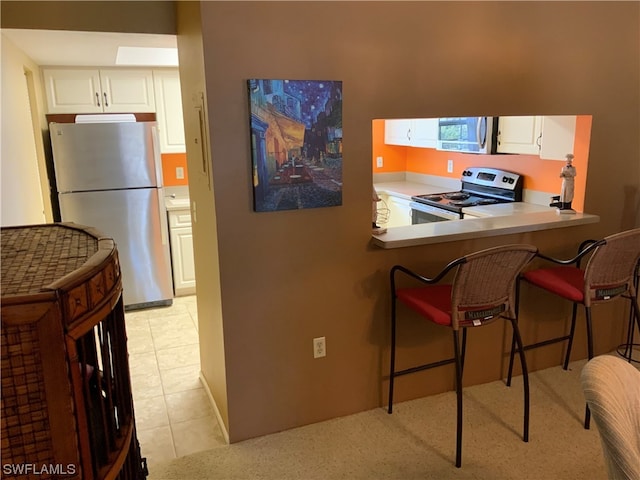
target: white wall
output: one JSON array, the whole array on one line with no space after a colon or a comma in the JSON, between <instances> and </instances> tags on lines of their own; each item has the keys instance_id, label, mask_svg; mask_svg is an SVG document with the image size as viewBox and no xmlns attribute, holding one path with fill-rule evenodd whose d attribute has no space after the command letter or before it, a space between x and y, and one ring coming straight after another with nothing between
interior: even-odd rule
<instances>
[{"instance_id":1,"label":"white wall","mask_svg":"<svg viewBox=\"0 0 640 480\"><path fill-rule=\"evenodd\" d=\"M46 223L45 206L42 194L36 142L41 140L34 135L25 70L31 71L39 86L39 71L37 65L10 41L4 35L0 35L1 51L1 94L0 107L1 113L0 134L0 224L3 226Z\"/></svg>"}]
</instances>

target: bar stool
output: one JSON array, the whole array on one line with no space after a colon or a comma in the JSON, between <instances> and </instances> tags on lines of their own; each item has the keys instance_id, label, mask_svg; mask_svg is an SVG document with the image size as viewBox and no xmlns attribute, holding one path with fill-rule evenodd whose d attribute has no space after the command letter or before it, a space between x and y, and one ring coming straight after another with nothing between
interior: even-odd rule
<instances>
[{"instance_id":1,"label":"bar stool","mask_svg":"<svg viewBox=\"0 0 640 480\"><path fill-rule=\"evenodd\" d=\"M515 340L519 347L524 383L524 427L523 440L528 443L529 419L529 388L526 364L515 314L516 281L521 270L537 253L536 247L529 245L507 245L483 250L454 260L433 278L424 277L401 265L396 265L390 270L391 292L391 348L388 414L392 413L394 385L395 377L448 364L455 363L456 394L457 402L456 467L461 467L462 433L462 379L466 346L467 328L483 326L499 318L503 318L511 322ZM454 357L395 372L396 338L396 313L397 299L419 314L426 320L451 329L453 334ZM403 273L423 284L417 287L396 288L396 277L397 273ZM437 284L454 268L455 274L452 284ZM462 343L458 337L462 329Z\"/></svg>"},{"instance_id":2,"label":"bar stool","mask_svg":"<svg viewBox=\"0 0 640 480\"><path fill-rule=\"evenodd\" d=\"M574 336L578 304L584 305L587 334L588 360L594 357L591 307L596 304L604 303L619 297L630 299L637 324L640 328L640 310L638 306L637 293L633 280L635 267L640 259L640 228L615 234L598 241L588 240L581 244L577 256L569 260L560 260L540 254L537 256L561 266L531 270L521 274L521 279L526 281L551 293L573 302L572 319L569 334L522 347L525 351L553 343L568 341L563 367L567 370ZM512 341L507 381L510 386L515 352L521 350L514 335ZM584 429L590 429L590 413L588 405L585 410ZM584 270L580 266L581 260L588 255L588 261Z\"/></svg>"}]
</instances>

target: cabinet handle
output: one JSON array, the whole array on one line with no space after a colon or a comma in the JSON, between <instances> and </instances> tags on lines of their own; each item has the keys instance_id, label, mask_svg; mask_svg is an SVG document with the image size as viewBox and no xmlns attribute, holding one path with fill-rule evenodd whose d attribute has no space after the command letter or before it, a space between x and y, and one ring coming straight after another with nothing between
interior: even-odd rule
<instances>
[{"instance_id":1,"label":"cabinet handle","mask_svg":"<svg viewBox=\"0 0 640 480\"><path fill-rule=\"evenodd\" d=\"M410 142L411 138L411 129L408 129L407 134L407 138Z\"/></svg>"},{"instance_id":2,"label":"cabinet handle","mask_svg":"<svg viewBox=\"0 0 640 480\"><path fill-rule=\"evenodd\" d=\"M536 145L537 145L539 150L541 149L541 145L542 133L541 133L536 140Z\"/></svg>"},{"instance_id":3,"label":"cabinet handle","mask_svg":"<svg viewBox=\"0 0 640 480\"><path fill-rule=\"evenodd\" d=\"M104 105L105 107L109 107L107 96L106 92L103 93L104 99Z\"/></svg>"},{"instance_id":4,"label":"cabinet handle","mask_svg":"<svg viewBox=\"0 0 640 480\"><path fill-rule=\"evenodd\" d=\"M98 92L95 93L96 99L96 103L99 108L101 106L100 102L100 98Z\"/></svg>"}]
</instances>

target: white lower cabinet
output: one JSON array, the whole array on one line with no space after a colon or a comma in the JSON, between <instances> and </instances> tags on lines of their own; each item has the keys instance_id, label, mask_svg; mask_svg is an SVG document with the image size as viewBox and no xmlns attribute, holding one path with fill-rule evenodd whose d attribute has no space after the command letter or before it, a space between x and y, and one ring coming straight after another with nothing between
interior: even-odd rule
<instances>
[{"instance_id":1,"label":"white lower cabinet","mask_svg":"<svg viewBox=\"0 0 640 480\"><path fill-rule=\"evenodd\" d=\"M385 226L388 228L411 225L411 215L410 200L393 195L383 194L379 194L380 197L384 202L389 210L388 215L388 222ZM379 208L385 206L382 204L378 204Z\"/></svg>"},{"instance_id":2,"label":"white lower cabinet","mask_svg":"<svg viewBox=\"0 0 640 480\"><path fill-rule=\"evenodd\" d=\"M196 290L194 258L192 236L191 215L188 209L182 210L174 210L168 212L169 218L170 240L174 289L175 296L179 296L195 294Z\"/></svg>"}]
</instances>

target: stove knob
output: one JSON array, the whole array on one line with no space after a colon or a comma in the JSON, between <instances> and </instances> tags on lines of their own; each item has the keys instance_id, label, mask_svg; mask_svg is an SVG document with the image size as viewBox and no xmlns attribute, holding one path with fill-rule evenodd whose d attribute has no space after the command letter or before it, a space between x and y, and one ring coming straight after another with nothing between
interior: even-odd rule
<instances>
[{"instance_id":1,"label":"stove knob","mask_svg":"<svg viewBox=\"0 0 640 480\"><path fill-rule=\"evenodd\" d=\"M514 183L514 179L513 178L509 178L509 181L508 179L509 184L513 184Z\"/></svg>"},{"instance_id":2,"label":"stove knob","mask_svg":"<svg viewBox=\"0 0 640 480\"><path fill-rule=\"evenodd\" d=\"M502 182L505 183L509 182L508 181L508 178L505 176L502 177Z\"/></svg>"}]
</instances>

